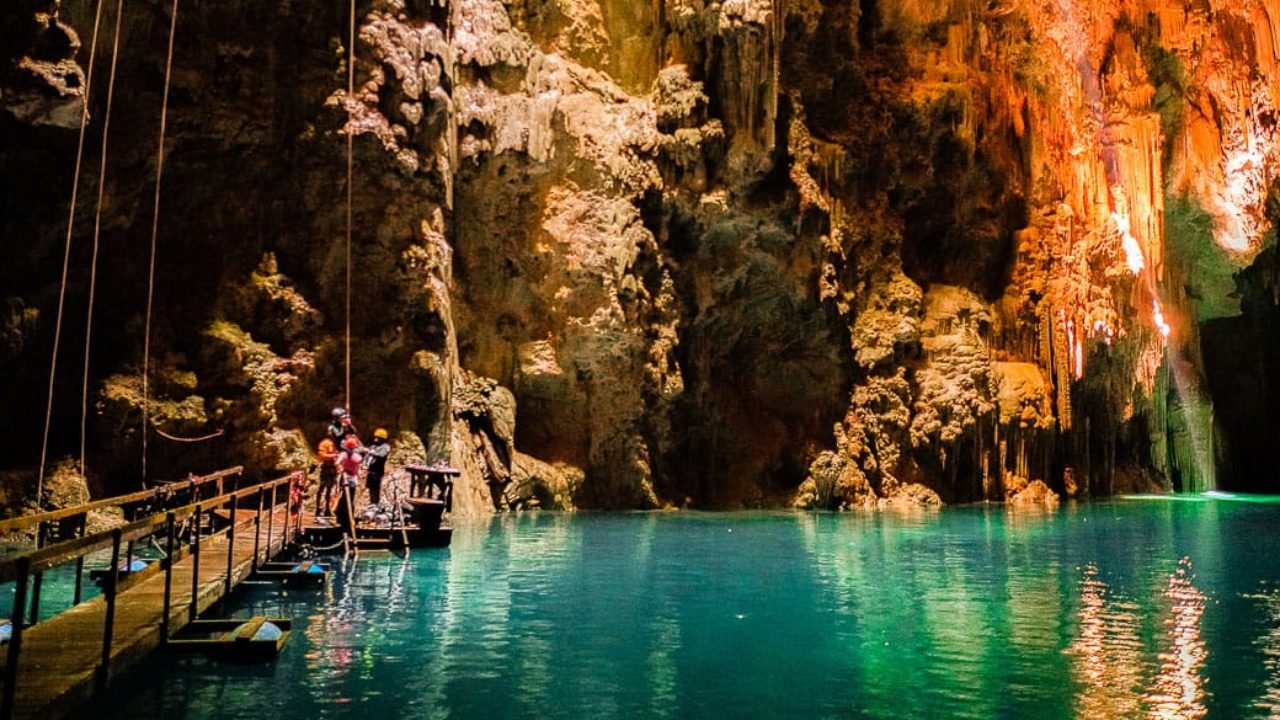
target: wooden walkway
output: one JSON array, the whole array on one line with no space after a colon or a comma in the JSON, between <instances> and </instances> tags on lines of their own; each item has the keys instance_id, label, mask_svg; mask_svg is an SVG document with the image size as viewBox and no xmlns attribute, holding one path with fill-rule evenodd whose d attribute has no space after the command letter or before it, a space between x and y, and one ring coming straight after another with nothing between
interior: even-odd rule
<instances>
[{"instance_id":1,"label":"wooden walkway","mask_svg":"<svg viewBox=\"0 0 1280 720\"><path fill-rule=\"evenodd\" d=\"M116 598L110 660L105 678L99 678L108 605L103 594L25 630L18 667L14 712L15 717L56 718L64 716L91 697L100 681L114 676L161 645L165 574L156 562L151 576L122 580ZM201 542L195 607L197 615L221 599L227 590L249 577L255 569L255 521L250 512L248 521L238 521L231 551L231 574L228 582L228 550L226 534ZM186 549L176 557L172 575L169 632L185 627L191 616L193 573L197 561ZM256 530L261 563L279 553L286 544L287 509L278 507L269 524L266 512Z\"/></svg>"}]
</instances>

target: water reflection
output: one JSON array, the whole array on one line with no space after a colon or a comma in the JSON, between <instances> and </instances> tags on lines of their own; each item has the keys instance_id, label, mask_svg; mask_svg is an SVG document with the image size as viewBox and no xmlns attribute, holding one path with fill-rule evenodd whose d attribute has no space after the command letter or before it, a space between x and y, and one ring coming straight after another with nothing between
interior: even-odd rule
<instances>
[{"instance_id":1,"label":"water reflection","mask_svg":"<svg viewBox=\"0 0 1280 720\"><path fill-rule=\"evenodd\" d=\"M1069 652L1076 659L1075 674L1080 685L1076 709L1080 717L1135 717L1142 714L1154 720L1193 720L1207 715L1203 674L1208 651L1200 629L1207 597L1194 585L1191 560L1184 556L1168 579L1162 595L1169 604L1163 619L1156 662L1148 662L1149 655L1142 639L1144 617L1140 606L1112 591L1101 577L1097 564L1085 567L1080 585L1079 633Z\"/></svg>"},{"instance_id":2,"label":"water reflection","mask_svg":"<svg viewBox=\"0 0 1280 720\"><path fill-rule=\"evenodd\" d=\"M1260 653L1265 674L1264 686L1260 698L1254 703L1254 707L1261 711L1259 717L1274 718L1280 717L1280 591L1273 590L1262 594L1249 595L1249 598L1258 601L1264 613L1267 630L1254 642Z\"/></svg>"},{"instance_id":3,"label":"water reflection","mask_svg":"<svg viewBox=\"0 0 1280 720\"><path fill-rule=\"evenodd\" d=\"M1084 570L1080 584L1079 635L1071 647L1071 653L1077 659L1075 673L1081 686L1077 702L1079 717L1132 717L1138 713L1142 646L1138 637L1139 621L1135 604L1111 594L1106 582L1102 580L1097 566L1091 563Z\"/></svg>"},{"instance_id":4,"label":"water reflection","mask_svg":"<svg viewBox=\"0 0 1280 720\"><path fill-rule=\"evenodd\" d=\"M1011 513L987 506L930 513L815 514L799 513L584 515L535 514L459 522L449 551L415 551L411 559L366 558L337 571L325 593L256 593L247 607L292 612L296 633L279 662L259 676L237 670L198 671L188 664L163 666L166 684L140 682L116 695L105 717L198 717L326 718L366 714L389 717L539 720L546 718L932 717L996 719L1280 717L1280 585L1280 558L1260 538L1275 527L1280 507L1213 510L1200 503L1070 506L1057 513Z\"/></svg>"},{"instance_id":5,"label":"water reflection","mask_svg":"<svg viewBox=\"0 0 1280 720\"><path fill-rule=\"evenodd\" d=\"M1193 585L1190 558L1183 557L1170 578L1164 595L1172 604L1170 615L1164 622L1166 630L1165 649L1159 654L1160 666L1151 690L1144 699L1149 717L1158 720L1192 720L1206 715L1202 673L1207 653L1206 646L1201 636L1201 621L1205 608L1205 596Z\"/></svg>"}]
</instances>

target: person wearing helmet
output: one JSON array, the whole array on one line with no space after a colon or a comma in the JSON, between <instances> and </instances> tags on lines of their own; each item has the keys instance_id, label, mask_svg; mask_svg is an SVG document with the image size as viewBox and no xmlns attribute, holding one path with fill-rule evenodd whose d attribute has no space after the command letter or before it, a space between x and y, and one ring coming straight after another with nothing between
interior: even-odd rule
<instances>
[{"instance_id":1,"label":"person wearing helmet","mask_svg":"<svg viewBox=\"0 0 1280 720\"><path fill-rule=\"evenodd\" d=\"M356 431L349 412L345 408L337 407L333 409L331 416L331 422L328 428L328 433L329 437L337 448L342 448L347 437L356 435Z\"/></svg>"},{"instance_id":2,"label":"person wearing helmet","mask_svg":"<svg viewBox=\"0 0 1280 720\"><path fill-rule=\"evenodd\" d=\"M366 483L369 493L370 502L375 505L380 503L382 482L390 449L388 432L384 428L379 428L374 431L372 445L365 448Z\"/></svg>"},{"instance_id":3,"label":"person wearing helmet","mask_svg":"<svg viewBox=\"0 0 1280 720\"><path fill-rule=\"evenodd\" d=\"M359 473L363 460L362 449L358 438L353 434L346 437L343 441L335 462L338 468L340 480L340 489L336 506L338 524L349 534L354 533L354 497L359 479Z\"/></svg>"},{"instance_id":4,"label":"person wearing helmet","mask_svg":"<svg viewBox=\"0 0 1280 720\"><path fill-rule=\"evenodd\" d=\"M358 438L354 435L349 435L344 440L336 461L341 473L341 480L343 488L354 489L358 484L359 471L363 461L362 449Z\"/></svg>"},{"instance_id":5,"label":"person wearing helmet","mask_svg":"<svg viewBox=\"0 0 1280 720\"><path fill-rule=\"evenodd\" d=\"M338 468L337 464L338 450L335 444L330 438L326 437L320 441L317 450L317 455L319 463L319 485L317 490L315 515L320 516L327 516L332 515L331 507L334 497L334 492L337 481Z\"/></svg>"}]
</instances>

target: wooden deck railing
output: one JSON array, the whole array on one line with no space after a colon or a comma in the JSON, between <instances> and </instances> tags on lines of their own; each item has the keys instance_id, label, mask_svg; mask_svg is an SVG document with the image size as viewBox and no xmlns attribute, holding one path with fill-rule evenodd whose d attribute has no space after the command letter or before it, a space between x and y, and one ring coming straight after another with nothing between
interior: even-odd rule
<instances>
[{"instance_id":1,"label":"wooden deck railing","mask_svg":"<svg viewBox=\"0 0 1280 720\"><path fill-rule=\"evenodd\" d=\"M166 483L150 489L56 510L0 520L0 535L7 534L78 516L85 516L90 512L116 507L138 504L154 499L166 500L184 493L190 493L190 502L194 502L199 491L212 485L216 488L214 495L223 495L225 481L243 474L243 467L238 466L202 476L192 476L187 479Z\"/></svg>"},{"instance_id":2,"label":"wooden deck railing","mask_svg":"<svg viewBox=\"0 0 1280 720\"><path fill-rule=\"evenodd\" d=\"M266 511L268 543L273 536L275 516L281 497L287 504L292 476L285 476L175 508L158 511L115 528L56 542L0 560L0 581L15 581L15 592L11 619L12 633L7 649L3 695L0 699L0 720L7 720L13 716L15 697L24 630L38 623L38 584L28 607L28 596L32 578L63 564L76 561L76 587L72 607L80 603L84 559L89 554L111 548L111 559L102 586L106 605L101 661L98 670L101 683L109 674L116 596L134 583L152 575L162 566L166 572L161 627L161 641L169 637L173 568L179 559L192 558L193 570L189 620L195 620L202 546L213 538L225 535L227 539L225 594L231 591L238 504L245 499L256 498L253 521L254 530L253 567L256 571L260 561L260 528ZM123 583L120 578L122 547L127 547L126 567L131 565L133 542L156 534L161 527L164 535L166 557L148 571L131 572ZM99 508L147 499L144 492L66 509L73 512L59 511L6 522L23 522L19 529L88 512L87 507ZM201 532L203 520L226 506L230 523L220 531L207 534ZM192 520L190 538L185 551L175 548L180 542L180 523ZM240 473L239 467L203 478L203 483L215 482ZM288 545L292 523L285 522L283 545Z\"/></svg>"},{"instance_id":3,"label":"wooden deck railing","mask_svg":"<svg viewBox=\"0 0 1280 720\"><path fill-rule=\"evenodd\" d=\"M187 506L197 501L208 488L213 488L213 496L222 495L227 482L239 477L243 471L241 465L201 476L190 476L187 480L167 483L148 490L112 497L75 506L0 521L0 536L35 528L35 544L37 551L45 547L51 523L59 523L73 518L79 521L71 530L81 541L86 536L89 513L110 508L136 507L148 502L159 502L160 506L171 506L175 501ZM30 609L31 624L36 622L39 612L43 581L43 569L38 568L33 570ZM77 558L76 577L73 593L73 606L81 602L83 590L83 573L84 553ZM132 564L134 547L132 538L127 545L126 564ZM6 571L0 564L0 581L13 579L13 569ZM19 558L33 553L10 554L5 560L15 562Z\"/></svg>"}]
</instances>

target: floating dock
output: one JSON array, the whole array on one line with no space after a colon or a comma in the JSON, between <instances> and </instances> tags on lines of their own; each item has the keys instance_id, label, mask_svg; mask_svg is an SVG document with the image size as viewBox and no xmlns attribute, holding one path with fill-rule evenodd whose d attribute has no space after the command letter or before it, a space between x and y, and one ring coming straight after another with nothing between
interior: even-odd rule
<instances>
[{"instance_id":1,"label":"floating dock","mask_svg":"<svg viewBox=\"0 0 1280 720\"><path fill-rule=\"evenodd\" d=\"M279 654L292 628L292 620L285 618L269 618L265 616L256 616L251 618L204 620L197 620L188 624L162 646L166 652L181 653L198 653L226 661L251 663L272 660Z\"/></svg>"},{"instance_id":2,"label":"floating dock","mask_svg":"<svg viewBox=\"0 0 1280 720\"><path fill-rule=\"evenodd\" d=\"M414 509L403 518L403 523L379 527L358 522L356 535L361 549L380 547L395 549L406 547L446 547L451 543L453 529L443 521L444 501L430 499L412 498L405 501ZM324 549L334 552L343 552L345 529L336 517L318 517L308 510L302 516L301 541L318 549Z\"/></svg>"}]
</instances>

